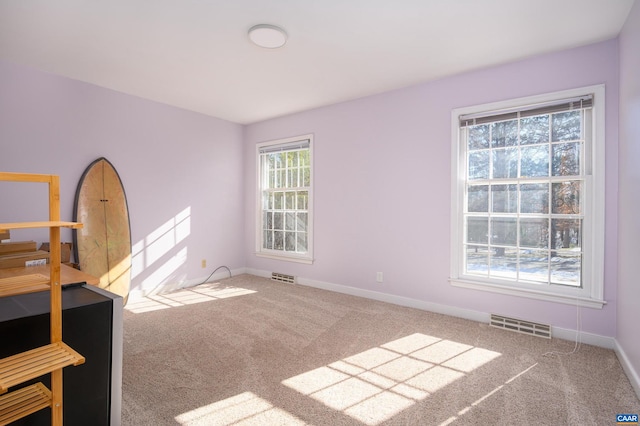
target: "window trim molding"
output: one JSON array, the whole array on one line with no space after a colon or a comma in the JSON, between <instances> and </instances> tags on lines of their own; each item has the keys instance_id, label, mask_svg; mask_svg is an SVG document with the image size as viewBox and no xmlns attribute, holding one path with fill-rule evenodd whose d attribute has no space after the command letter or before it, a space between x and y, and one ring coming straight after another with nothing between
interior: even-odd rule
<instances>
[{"instance_id":1,"label":"window trim molding","mask_svg":"<svg viewBox=\"0 0 640 426\"><path fill-rule=\"evenodd\" d=\"M298 136L261 142L256 144L256 152L255 157L256 165L256 191L255 200L256 204L255 223L255 250L254 254L258 257L307 264L313 264L314 260L313 253L313 247L314 243L313 234L313 209L314 203L313 199L314 177L314 157L313 152L314 140L314 135L310 133ZM292 144L304 140L309 140L310 178L308 209L308 241L307 254L303 255L296 253L290 253L283 251L263 249L261 244L262 238L262 198L260 150L267 146Z\"/></svg>"},{"instance_id":2,"label":"window trim molding","mask_svg":"<svg viewBox=\"0 0 640 426\"><path fill-rule=\"evenodd\" d=\"M605 154L606 150L605 117L605 84L595 85L495 102L453 109L451 113L451 214L450 275L449 282L453 286L491 292L600 309L607 303L604 299L605 189ZM460 142L460 115L479 114L535 104L540 104L560 99L580 96L591 92L594 96L594 104L592 108L592 144L589 154L589 162L584 166L592 169L585 172L585 186L590 187L585 193L585 210L589 212L585 217L583 227L589 229L590 237L589 247L584 250L585 256L583 260L584 276L588 276L588 288L571 288L564 291L548 291L530 288L518 288L500 280L469 276L461 274L462 258L460 247L464 230L462 209L464 205L465 179L460 175L465 166Z\"/></svg>"}]
</instances>

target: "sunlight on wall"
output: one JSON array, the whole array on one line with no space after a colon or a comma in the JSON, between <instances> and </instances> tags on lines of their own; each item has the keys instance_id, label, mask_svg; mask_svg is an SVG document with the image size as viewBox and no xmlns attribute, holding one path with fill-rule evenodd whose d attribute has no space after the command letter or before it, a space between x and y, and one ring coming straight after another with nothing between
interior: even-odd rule
<instances>
[{"instance_id":1,"label":"sunlight on wall","mask_svg":"<svg viewBox=\"0 0 640 426\"><path fill-rule=\"evenodd\" d=\"M204 406L180 415L174 418L179 424L192 426L201 425L205 426L220 425L246 425L250 424L255 425L305 425L301 420L281 409L273 406L272 404L250 392L246 392L230 398Z\"/></svg>"},{"instance_id":2,"label":"sunlight on wall","mask_svg":"<svg viewBox=\"0 0 640 426\"><path fill-rule=\"evenodd\" d=\"M283 381L283 384L326 405L368 425L378 425L419 401L501 355L500 353L422 334L416 333L294 377Z\"/></svg>"},{"instance_id":3,"label":"sunlight on wall","mask_svg":"<svg viewBox=\"0 0 640 426\"><path fill-rule=\"evenodd\" d=\"M207 283L191 288L161 295L152 295L129 302L124 309L134 313L140 313L205 302L256 293L256 291L230 286L224 286L219 283Z\"/></svg>"},{"instance_id":4,"label":"sunlight on wall","mask_svg":"<svg viewBox=\"0 0 640 426\"><path fill-rule=\"evenodd\" d=\"M189 206L147 235L144 239L132 245L132 258L131 279L135 278L153 266L173 249L190 235L191 208ZM150 290L161 286L171 280L175 280L174 273L187 262L187 247L184 247L175 255L162 264L156 267L151 274L142 281L141 290Z\"/></svg>"},{"instance_id":5,"label":"sunlight on wall","mask_svg":"<svg viewBox=\"0 0 640 426\"><path fill-rule=\"evenodd\" d=\"M142 282L141 289L155 289L167 283L172 279L173 275L180 267L186 263L187 259L187 247L184 247L175 255L171 257L164 263L160 265L146 278Z\"/></svg>"}]
</instances>

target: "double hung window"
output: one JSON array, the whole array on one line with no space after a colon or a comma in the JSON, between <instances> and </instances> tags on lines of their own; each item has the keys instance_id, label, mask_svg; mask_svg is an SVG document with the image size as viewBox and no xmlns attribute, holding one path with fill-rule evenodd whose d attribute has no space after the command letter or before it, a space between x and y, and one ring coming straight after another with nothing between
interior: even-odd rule
<instances>
[{"instance_id":1,"label":"double hung window","mask_svg":"<svg viewBox=\"0 0 640 426\"><path fill-rule=\"evenodd\" d=\"M602 304L602 276L604 232L603 209L603 123L604 89L599 86L576 91L566 92L503 103L455 110L453 114L454 137L453 146L454 165L452 206L455 219L452 228L452 282L458 285L573 303L581 299L585 305L597 306Z\"/></svg>"},{"instance_id":2,"label":"double hung window","mask_svg":"<svg viewBox=\"0 0 640 426\"><path fill-rule=\"evenodd\" d=\"M257 255L308 263L312 261L312 189L311 135L301 137L258 144L258 212Z\"/></svg>"}]
</instances>

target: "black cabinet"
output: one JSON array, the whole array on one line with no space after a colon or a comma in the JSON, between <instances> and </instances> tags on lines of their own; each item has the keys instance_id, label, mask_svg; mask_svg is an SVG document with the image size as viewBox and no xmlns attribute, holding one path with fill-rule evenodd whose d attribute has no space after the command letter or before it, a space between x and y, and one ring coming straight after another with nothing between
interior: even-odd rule
<instances>
[{"instance_id":1,"label":"black cabinet","mask_svg":"<svg viewBox=\"0 0 640 426\"><path fill-rule=\"evenodd\" d=\"M81 284L73 284L62 288L63 340L86 358L85 364L63 370L64 396L64 426L120 425L122 370L122 297L92 286ZM0 298L0 358L5 357L49 343L49 291ZM14 423L16 425L49 425L51 421L50 409L45 409L30 415ZM49 386L49 376L47 375L15 388L40 381Z\"/></svg>"}]
</instances>

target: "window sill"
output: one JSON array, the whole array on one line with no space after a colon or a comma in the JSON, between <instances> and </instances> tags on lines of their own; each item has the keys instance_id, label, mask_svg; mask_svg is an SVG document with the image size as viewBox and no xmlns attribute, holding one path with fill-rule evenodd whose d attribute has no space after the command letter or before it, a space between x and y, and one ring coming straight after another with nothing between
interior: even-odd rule
<instances>
[{"instance_id":1,"label":"window sill","mask_svg":"<svg viewBox=\"0 0 640 426\"><path fill-rule=\"evenodd\" d=\"M258 257L266 258L275 260L286 261L305 264L313 264L313 260L312 258L296 256L275 254L273 253L256 252L255 255Z\"/></svg>"},{"instance_id":2,"label":"window sill","mask_svg":"<svg viewBox=\"0 0 640 426\"><path fill-rule=\"evenodd\" d=\"M485 291L515 296L523 297L552 302L568 304L572 305L597 309L602 309L607 302L606 301L582 296L575 296L563 294L547 292L539 290L520 288L515 288L493 283L478 282L470 280L449 278L450 284L456 287L467 288L481 291Z\"/></svg>"}]
</instances>

